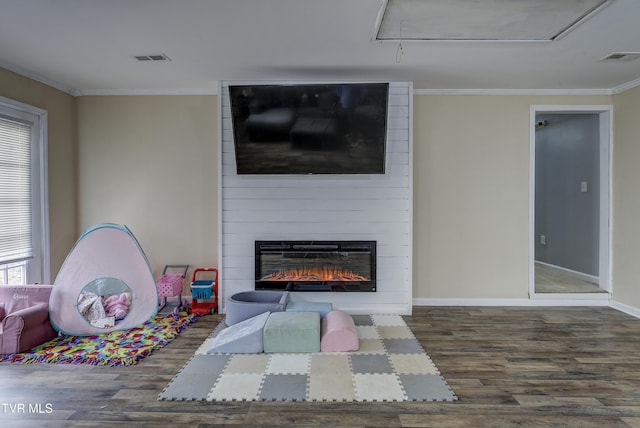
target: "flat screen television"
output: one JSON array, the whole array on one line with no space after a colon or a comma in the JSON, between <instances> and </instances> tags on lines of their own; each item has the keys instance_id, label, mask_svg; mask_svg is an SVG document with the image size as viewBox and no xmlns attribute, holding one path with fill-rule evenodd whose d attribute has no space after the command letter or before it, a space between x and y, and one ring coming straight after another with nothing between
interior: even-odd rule
<instances>
[{"instance_id":1,"label":"flat screen television","mask_svg":"<svg viewBox=\"0 0 640 428\"><path fill-rule=\"evenodd\" d=\"M237 174L384 174L388 99L388 83L345 83L336 84L230 85L229 92L233 127Z\"/></svg>"}]
</instances>

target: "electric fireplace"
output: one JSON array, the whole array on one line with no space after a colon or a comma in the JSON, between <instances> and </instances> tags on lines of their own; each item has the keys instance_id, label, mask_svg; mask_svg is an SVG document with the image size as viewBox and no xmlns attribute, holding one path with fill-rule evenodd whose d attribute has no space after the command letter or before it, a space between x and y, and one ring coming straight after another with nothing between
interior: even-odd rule
<instances>
[{"instance_id":1,"label":"electric fireplace","mask_svg":"<svg viewBox=\"0 0 640 428\"><path fill-rule=\"evenodd\" d=\"M376 292L376 241L255 241L255 289L262 290L315 291L350 292Z\"/></svg>"}]
</instances>

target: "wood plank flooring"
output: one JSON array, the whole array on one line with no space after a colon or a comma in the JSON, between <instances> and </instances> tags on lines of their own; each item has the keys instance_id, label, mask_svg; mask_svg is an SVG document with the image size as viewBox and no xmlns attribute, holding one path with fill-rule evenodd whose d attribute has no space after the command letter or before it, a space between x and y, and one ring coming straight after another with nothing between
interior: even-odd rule
<instances>
[{"instance_id":1,"label":"wood plank flooring","mask_svg":"<svg viewBox=\"0 0 640 428\"><path fill-rule=\"evenodd\" d=\"M460 399L456 402L435 403L409 402L388 403L176 402L158 401L157 396L219 322L220 315L203 317L169 345L146 358L136 366L119 368L37 364L0 363L0 427L102 427L106 426L203 427L222 425L253 426L322 426L326 427L403 426L447 427L510 426L640 427L640 320L609 308L415 307L413 316L404 318Z\"/></svg>"},{"instance_id":2,"label":"wood plank flooring","mask_svg":"<svg viewBox=\"0 0 640 428\"><path fill-rule=\"evenodd\" d=\"M560 270L535 262L535 289L536 293L607 293L602 289L596 284L577 278Z\"/></svg>"}]
</instances>

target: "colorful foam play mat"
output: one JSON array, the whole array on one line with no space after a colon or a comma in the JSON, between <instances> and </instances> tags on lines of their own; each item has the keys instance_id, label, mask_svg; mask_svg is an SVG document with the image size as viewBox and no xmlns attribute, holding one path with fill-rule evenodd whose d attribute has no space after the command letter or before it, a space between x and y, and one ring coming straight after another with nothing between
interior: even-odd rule
<instances>
[{"instance_id":1,"label":"colorful foam play mat","mask_svg":"<svg viewBox=\"0 0 640 428\"><path fill-rule=\"evenodd\" d=\"M397 315L353 315L359 341L359 350L351 352L223 354L206 354L212 340L222 330L218 327L198 349L189 361L158 396L158 400L247 401L315 401L326 402L453 401L458 399L402 318Z\"/></svg>"},{"instance_id":2,"label":"colorful foam play mat","mask_svg":"<svg viewBox=\"0 0 640 428\"><path fill-rule=\"evenodd\" d=\"M154 351L165 346L174 339L198 317L181 312L177 314L159 314L139 326L123 330L91 336L59 336L52 340L23 353L0 355L0 362L37 363L80 364L111 366L123 366L134 365Z\"/></svg>"}]
</instances>

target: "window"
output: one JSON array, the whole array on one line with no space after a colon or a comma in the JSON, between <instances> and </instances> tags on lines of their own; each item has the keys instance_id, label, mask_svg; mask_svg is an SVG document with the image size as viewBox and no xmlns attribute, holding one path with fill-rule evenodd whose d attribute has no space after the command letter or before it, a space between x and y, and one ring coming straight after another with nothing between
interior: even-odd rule
<instances>
[{"instance_id":1,"label":"window","mask_svg":"<svg viewBox=\"0 0 640 428\"><path fill-rule=\"evenodd\" d=\"M49 283L49 254L48 225L46 140L47 112L0 96L0 284Z\"/></svg>"},{"instance_id":2,"label":"window","mask_svg":"<svg viewBox=\"0 0 640 428\"><path fill-rule=\"evenodd\" d=\"M22 262L12 263L0 265L0 285L17 285L26 283L26 275L27 261L20 261Z\"/></svg>"}]
</instances>

